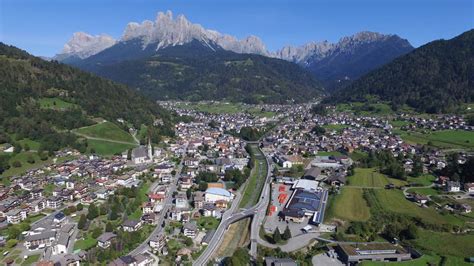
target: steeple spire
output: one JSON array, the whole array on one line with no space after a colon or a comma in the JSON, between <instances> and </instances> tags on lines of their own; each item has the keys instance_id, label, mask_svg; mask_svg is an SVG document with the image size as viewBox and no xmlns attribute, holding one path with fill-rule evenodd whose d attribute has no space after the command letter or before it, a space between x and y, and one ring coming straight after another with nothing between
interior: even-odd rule
<instances>
[{"instance_id":1,"label":"steeple spire","mask_svg":"<svg viewBox=\"0 0 474 266\"><path fill-rule=\"evenodd\" d=\"M150 160L153 158L153 154L151 142L151 138L149 138L148 141L148 156Z\"/></svg>"}]
</instances>

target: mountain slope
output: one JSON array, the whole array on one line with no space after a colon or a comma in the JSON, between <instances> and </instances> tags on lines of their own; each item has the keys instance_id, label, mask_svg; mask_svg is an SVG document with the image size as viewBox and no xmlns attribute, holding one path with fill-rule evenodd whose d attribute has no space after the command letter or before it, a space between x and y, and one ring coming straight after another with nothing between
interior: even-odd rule
<instances>
[{"instance_id":1,"label":"mountain slope","mask_svg":"<svg viewBox=\"0 0 474 266\"><path fill-rule=\"evenodd\" d=\"M142 50L143 41L139 39L134 39L126 42L121 42L107 49L76 64L79 67L105 77L134 87L154 99L209 100L221 100L242 101L250 103L261 102L286 102L290 100L301 101L313 98L321 94L320 86L308 73L298 66L286 61L253 54L240 54L225 50L215 43L206 43L196 40L181 45L171 46L157 50L153 48L160 44L150 43Z\"/></svg>"},{"instance_id":2,"label":"mountain slope","mask_svg":"<svg viewBox=\"0 0 474 266\"><path fill-rule=\"evenodd\" d=\"M328 43L327 41L319 43L311 43L298 47L286 47L276 53L276 56L300 64L310 71L319 80L330 89L343 86L349 83L372 70L377 68L391 61L396 58L413 50L413 48L407 40L402 39L396 35L388 35L372 32L361 32L354 35L342 38L338 43Z\"/></svg>"},{"instance_id":3,"label":"mountain slope","mask_svg":"<svg viewBox=\"0 0 474 266\"><path fill-rule=\"evenodd\" d=\"M470 30L452 39L434 41L423 46L406 55L396 59L392 62L366 75L347 88L338 92L328 100L329 102L364 101L367 96L373 96L385 101L391 101L394 107L406 104L420 111L435 113L455 110L460 102L474 102L474 30Z\"/></svg>"},{"instance_id":4,"label":"mountain slope","mask_svg":"<svg viewBox=\"0 0 474 266\"><path fill-rule=\"evenodd\" d=\"M111 121L122 118L137 127L143 124L151 125L158 117L168 123L170 119L170 114L152 102L146 99L127 87L56 62L48 62L33 56L17 48L0 43L0 89L0 138L0 142L10 142L15 141L8 136L16 135L16 139L28 138L40 142L42 149L54 150L67 146L76 146L75 138L66 131L92 123L89 116L101 117ZM53 98L54 104L59 103L67 107L44 108L41 104L46 98Z\"/></svg>"}]
</instances>

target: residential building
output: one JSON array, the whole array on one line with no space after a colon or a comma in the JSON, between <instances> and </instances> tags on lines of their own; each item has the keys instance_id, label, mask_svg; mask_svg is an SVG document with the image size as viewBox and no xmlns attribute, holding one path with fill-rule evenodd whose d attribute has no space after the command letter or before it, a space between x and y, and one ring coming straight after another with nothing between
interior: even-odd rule
<instances>
[{"instance_id":1,"label":"residential building","mask_svg":"<svg viewBox=\"0 0 474 266\"><path fill-rule=\"evenodd\" d=\"M448 181L446 184L446 191L449 192L460 192L461 188L460 182L456 181Z\"/></svg>"},{"instance_id":2,"label":"residential building","mask_svg":"<svg viewBox=\"0 0 474 266\"><path fill-rule=\"evenodd\" d=\"M166 239L165 235L161 234L162 235L156 235L150 239L149 244L153 251L157 252L161 252L161 251L166 244Z\"/></svg>"},{"instance_id":3,"label":"residential building","mask_svg":"<svg viewBox=\"0 0 474 266\"><path fill-rule=\"evenodd\" d=\"M19 223L27 218L27 214L25 210L15 209L14 209L6 213L7 222L10 224L19 224Z\"/></svg>"},{"instance_id":4,"label":"residential building","mask_svg":"<svg viewBox=\"0 0 474 266\"><path fill-rule=\"evenodd\" d=\"M62 199L60 197L56 197L54 196L49 198L48 197L46 204L47 208L52 209L57 209L61 207L62 203Z\"/></svg>"},{"instance_id":5,"label":"residential building","mask_svg":"<svg viewBox=\"0 0 474 266\"><path fill-rule=\"evenodd\" d=\"M194 238L196 235L198 231L197 226L195 223L188 222L184 224L183 229L183 234L188 237Z\"/></svg>"},{"instance_id":6,"label":"residential building","mask_svg":"<svg viewBox=\"0 0 474 266\"><path fill-rule=\"evenodd\" d=\"M111 242L116 236L117 235L111 232L105 232L97 238L97 245L102 248L105 249L111 246Z\"/></svg>"},{"instance_id":7,"label":"residential building","mask_svg":"<svg viewBox=\"0 0 474 266\"><path fill-rule=\"evenodd\" d=\"M52 244L56 239L56 232L54 231L45 231L43 232L30 234L25 237L24 246L28 249L32 250L49 246L53 245Z\"/></svg>"},{"instance_id":8,"label":"residential building","mask_svg":"<svg viewBox=\"0 0 474 266\"><path fill-rule=\"evenodd\" d=\"M140 220L125 220L122 225L122 229L127 232L134 232L139 230L142 226L142 221Z\"/></svg>"}]
</instances>

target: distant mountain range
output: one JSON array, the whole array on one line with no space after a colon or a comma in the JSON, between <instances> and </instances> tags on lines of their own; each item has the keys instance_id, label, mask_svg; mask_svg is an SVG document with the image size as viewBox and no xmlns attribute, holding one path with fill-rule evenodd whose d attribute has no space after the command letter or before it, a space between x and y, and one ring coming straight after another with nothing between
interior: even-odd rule
<instances>
[{"instance_id":1,"label":"distant mountain range","mask_svg":"<svg viewBox=\"0 0 474 266\"><path fill-rule=\"evenodd\" d=\"M391 102L393 109L406 105L414 108L419 111L432 113L457 111L461 103L474 103L474 30L470 30L450 40L437 40L420 47L409 53L396 59L380 68L369 73L358 80L348 87L336 93L326 101L334 103L356 101L365 101L369 98Z\"/></svg>"},{"instance_id":2,"label":"distant mountain range","mask_svg":"<svg viewBox=\"0 0 474 266\"><path fill-rule=\"evenodd\" d=\"M413 49L409 43L395 35L386 35L369 32L362 32L342 39L337 43L324 42L307 44L300 47L286 47L274 52L268 51L262 41L254 35L240 40L232 36L203 28L202 25L190 23L182 14L173 19L173 14L169 11L165 13L159 12L155 21L133 22L127 25L121 38L116 40L107 35L93 36L82 32L74 34L72 39L65 45L63 51L52 59L67 63L132 86L157 99L225 99L241 101L257 100L267 102L294 100L298 101L310 99L321 94L321 87L332 88L343 85ZM253 61L252 65L246 65L233 63L248 60ZM292 63L286 63L279 58ZM290 64L295 63L301 67Z\"/></svg>"},{"instance_id":3,"label":"distant mountain range","mask_svg":"<svg viewBox=\"0 0 474 266\"><path fill-rule=\"evenodd\" d=\"M372 70L385 64L400 56L413 50L413 48L407 40L401 38L396 35L388 35L372 32L361 32L354 35L342 38L338 43L330 43L326 41L318 43L309 43L299 47L285 47L275 53L276 57L296 63L302 66L308 70L329 89L337 87L341 87L347 84Z\"/></svg>"}]
</instances>

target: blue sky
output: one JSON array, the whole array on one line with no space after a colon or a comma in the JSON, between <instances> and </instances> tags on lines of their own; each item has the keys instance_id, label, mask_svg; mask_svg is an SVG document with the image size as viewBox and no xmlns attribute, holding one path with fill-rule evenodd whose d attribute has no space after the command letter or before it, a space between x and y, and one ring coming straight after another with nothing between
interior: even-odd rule
<instances>
[{"instance_id":1,"label":"blue sky","mask_svg":"<svg viewBox=\"0 0 474 266\"><path fill-rule=\"evenodd\" d=\"M365 30L397 34L407 39L416 47L433 40L442 38L448 39L474 27L474 0L295 0L207 0L167 1L145 0L0 0L0 41L15 45L36 55L52 56L61 50L64 43L77 31L83 31L93 34L107 33L116 38L120 37L127 23L133 21L154 20L158 11L171 10L175 15L182 13L191 21L212 29L241 38L251 34L258 36L263 40L269 50L274 50L286 45L298 45L311 41L328 40L335 43L339 38Z\"/></svg>"}]
</instances>

